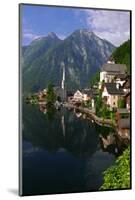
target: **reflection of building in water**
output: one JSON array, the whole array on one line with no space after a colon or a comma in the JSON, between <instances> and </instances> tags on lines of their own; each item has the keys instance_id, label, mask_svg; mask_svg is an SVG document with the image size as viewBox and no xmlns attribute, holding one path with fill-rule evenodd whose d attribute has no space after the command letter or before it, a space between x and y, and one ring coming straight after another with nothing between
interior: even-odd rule
<instances>
[{"instance_id":1,"label":"reflection of building in water","mask_svg":"<svg viewBox=\"0 0 135 200\"><path fill-rule=\"evenodd\" d=\"M64 115L62 115L61 121L62 127L63 135L65 138L65 124Z\"/></svg>"},{"instance_id":2,"label":"reflection of building in water","mask_svg":"<svg viewBox=\"0 0 135 200\"><path fill-rule=\"evenodd\" d=\"M116 155L120 155L123 151L128 145L129 144L129 140L127 138L125 139L122 138L118 135L114 133L111 133L105 137L102 135L100 135L100 139L101 147L103 151L109 152Z\"/></svg>"},{"instance_id":3,"label":"reflection of building in water","mask_svg":"<svg viewBox=\"0 0 135 200\"><path fill-rule=\"evenodd\" d=\"M75 113L78 119L79 118L82 116L82 113L78 112L75 112Z\"/></svg>"},{"instance_id":4,"label":"reflection of building in water","mask_svg":"<svg viewBox=\"0 0 135 200\"><path fill-rule=\"evenodd\" d=\"M39 104L39 107L40 111L44 113L45 115L47 111L46 106L41 104L40 106Z\"/></svg>"},{"instance_id":5,"label":"reflection of building in water","mask_svg":"<svg viewBox=\"0 0 135 200\"><path fill-rule=\"evenodd\" d=\"M106 136L108 137L104 137L100 135L101 141L101 146L103 150L104 151L111 152L109 153L117 154L118 153L118 149L115 136L112 134L108 135Z\"/></svg>"},{"instance_id":6,"label":"reflection of building in water","mask_svg":"<svg viewBox=\"0 0 135 200\"><path fill-rule=\"evenodd\" d=\"M115 139L114 135L107 135L107 137L104 137L100 135L100 139L101 138L104 149L106 149L109 145L114 144L115 144Z\"/></svg>"}]
</instances>

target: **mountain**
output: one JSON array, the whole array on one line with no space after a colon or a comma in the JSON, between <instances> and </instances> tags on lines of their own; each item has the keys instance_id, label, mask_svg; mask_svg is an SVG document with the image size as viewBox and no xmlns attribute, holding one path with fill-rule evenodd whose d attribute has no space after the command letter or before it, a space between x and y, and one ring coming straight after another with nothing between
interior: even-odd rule
<instances>
[{"instance_id":1,"label":"mountain","mask_svg":"<svg viewBox=\"0 0 135 200\"><path fill-rule=\"evenodd\" d=\"M85 29L81 29L77 30L64 40L60 40L54 33L50 33L48 36L34 40L27 48L24 53L23 59L23 90L25 93L29 92L33 92L46 87L50 79L53 83L53 84L58 86L61 85L62 73L62 68L63 64L65 65L66 77L66 87L69 89L85 88L88 84L90 79L108 59L111 54L116 47L109 42L100 38L93 33Z\"/></svg>"},{"instance_id":2,"label":"mountain","mask_svg":"<svg viewBox=\"0 0 135 200\"><path fill-rule=\"evenodd\" d=\"M33 65L33 64L36 59L40 59L40 55L41 56L45 53L46 53L48 49L49 49L53 46L59 44L61 40L57 37L55 33L49 33L48 36L44 37L42 37L38 38L33 41L32 42L29 46L26 46L22 48L23 62L24 60L23 67L29 70L29 67Z\"/></svg>"},{"instance_id":3,"label":"mountain","mask_svg":"<svg viewBox=\"0 0 135 200\"><path fill-rule=\"evenodd\" d=\"M128 73L130 74L130 64L131 66L130 59L131 53L130 40L129 40L125 42L117 48L115 50L112 55L112 56L114 59L116 63L125 64L126 64Z\"/></svg>"}]
</instances>

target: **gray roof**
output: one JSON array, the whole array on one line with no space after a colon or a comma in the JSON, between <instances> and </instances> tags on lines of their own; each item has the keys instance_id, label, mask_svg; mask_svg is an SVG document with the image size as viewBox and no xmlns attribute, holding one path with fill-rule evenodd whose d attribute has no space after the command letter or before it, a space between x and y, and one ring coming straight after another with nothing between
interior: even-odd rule
<instances>
[{"instance_id":1,"label":"gray roof","mask_svg":"<svg viewBox=\"0 0 135 200\"><path fill-rule=\"evenodd\" d=\"M105 83L104 85L106 88L108 93L114 95L124 95L124 92L122 88L120 86L119 89L116 87L116 83Z\"/></svg>"},{"instance_id":2,"label":"gray roof","mask_svg":"<svg viewBox=\"0 0 135 200\"><path fill-rule=\"evenodd\" d=\"M85 95L86 94L90 96L93 94L92 90L90 89L85 89L82 91Z\"/></svg>"},{"instance_id":3,"label":"gray roof","mask_svg":"<svg viewBox=\"0 0 135 200\"><path fill-rule=\"evenodd\" d=\"M119 122L119 128L126 129L130 129L130 118L126 118L124 119L120 119Z\"/></svg>"},{"instance_id":4,"label":"gray roof","mask_svg":"<svg viewBox=\"0 0 135 200\"><path fill-rule=\"evenodd\" d=\"M127 75L125 74L116 74L115 77L118 78L125 80Z\"/></svg>"},{"instance_id":5,"label":"gray roof","mask_svg":"<svg viewBox=\"0 0 135 200\"><path fill-rule=\"evenodd\" d=\"M111 72L115 73L119 73L124 74L126 72L126 68L127 69L125 64L116 64L106 63L108 64L104 64L101 69L101 71Z\"/></svg>"}]
</instances>

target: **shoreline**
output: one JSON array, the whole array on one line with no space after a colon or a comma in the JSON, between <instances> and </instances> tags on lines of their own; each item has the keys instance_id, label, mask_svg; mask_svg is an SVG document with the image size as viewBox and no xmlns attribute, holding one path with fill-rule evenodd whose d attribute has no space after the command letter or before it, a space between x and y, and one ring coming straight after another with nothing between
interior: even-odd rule
<instances>
[{"instance_id":1,"label":"shoreline","mask_svg":"<svg viewBox=\"0 0 135 200\"><path fill-rule=\"evenodd\" d=\"M87 109L89 108L84 108L80 106L78 107L68 103L64 103L63 106L64 107L70 109L75 109L76 111L80 111L80 112L85 114L91 117L97 124L102 126L102 125L111 127L116 128L117 128L117 125L113 123L111 119L104 119L97 116L93 111L94 110Z\"/></svg>"}]
</instances>

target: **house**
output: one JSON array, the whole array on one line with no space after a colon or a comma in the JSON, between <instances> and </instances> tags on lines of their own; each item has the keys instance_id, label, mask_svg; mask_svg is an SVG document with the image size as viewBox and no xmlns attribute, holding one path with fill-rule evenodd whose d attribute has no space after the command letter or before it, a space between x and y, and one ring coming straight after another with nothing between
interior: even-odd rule
<instances>
[{"instance_id":1,"label":"house","mask_svg":"<svg viewBox=\"0 0 135 200\"><path fill-rule=\"evenodd\" d=\"M114 81L115 83L119 83L122 87L123 85L126 81L126 74L117 74L116 76L115 74Z\"/></svg>"},{"instance_id":2,"label":"house","mask_svg":"<svg viewBox=\"0 0 135 200\"><path fill-rule=\"evenodd\" d=\"M111 108L117 108L118 106L118 100L122 98L124 96L124 92L122 88L121 89L120 84L112 83L104 83L102 94L102 96L104 103L108 105Z\"/></svg>"},{"instance_id":3,"label":"house","mask_svg":"<svg viewBox=\"0 0 135 200\"><path fill-rule=\"evenodd\" d=\"M85 89L81 92L82 91L78 90L74 93L73 99L76 101L82 102L83 101L87 101L91 99L92 95L92 91L89 89Z\"/></svg>"},{"instance_id":4,"label":"house","mask_svg":"<svg viewBox=\"0 0 135 200\"><path fill-rule=\"evenodd\" d=\"M130 118L126 118L124 119L120 119L118 122L118 134L121 138L125 138L130 139Z\"/></svg>"},{"instance_id":5,"label":"house","mask_svg":"<svg viewBox=\"0 0 135 200\"><path fill-rule=\"evenodd\" d=\"M54 92L56 96L59 101L62 101L67 98L67 96L66 89L64 89L58 86L54 86L54 88L53 86Z\"/></svg>"},{"instance_id":6,"label":"house","mask_svg":"<svg viewBox=\"0 0 135 200\"><path fill-rule=\"evenodd\" d=\"M126 103L126 107L129 112L130 112L130 100L131 102L130 98L131 100L130 93L129 91L125 96Z\"/></svg>"},{"instance_id":7,"label":"house","mask_svg":"<svg viewBox=\"0 0 135 200\"><path fill-rule=\"evenodd\" d=\"M38 99L40 102L44 102L45 100L45 98L46 94L45 94L41 91L39 91L37 95L38 97Z\"/></svg>"},{"instance_id":8,"label":"house","mask_svg":"<svg viewBox=\"0 0 135 200\"><path fill-rule=\"evenodd\" d=\"M130 77L128 76L123 85L123 89L126 94L130 92L130 84L131 86L130 81Z\"/></svg>"},{"instance_id":9,"label":"house","mask_svg":"<svg viewBox=\"0 0 135 200\"><path fill-rule=\"evenodd\" d=\"M77 90L74 94L74 100L77 101L82 102L83 100L83 93L79 90Z\"/></svg>"},{"instance_id":10,"label":"house","mask_svg":"<svg viewBox=\"0 0 135 200\"><path fill-rule=\"evenodd\" d=\"M128 119L129 118L129 114L130 114L127 108L117 108L116 115L116 119L117 123L120 119Z\"/></svg>"},{"instance_id":11,"label":"house","mask_svg":"<svg viewBox=\"0 0 135 200\"><path fill-rule=\"evenodd\" d=\"M93 94L92 89L84 89L83 92L83 101L89 101L92 97Z\"/></svg>"},{"instance_id":12,"label":"house","mask_svg":"<svg viewBox=\"0 0 135 200\"><path fill-rule=\"evenodd\" d=\"M110 83L114 81L115 77L115 76L119 74L120 75L125 75L126 71L126 65L124 64L118 64L107 62L109 63L104 64L101 69L100 76L100 83L104 82L106 83Z\"/></svg>"}]
</instances>

